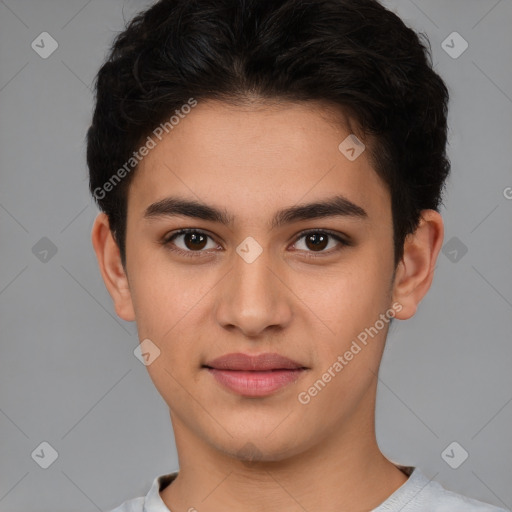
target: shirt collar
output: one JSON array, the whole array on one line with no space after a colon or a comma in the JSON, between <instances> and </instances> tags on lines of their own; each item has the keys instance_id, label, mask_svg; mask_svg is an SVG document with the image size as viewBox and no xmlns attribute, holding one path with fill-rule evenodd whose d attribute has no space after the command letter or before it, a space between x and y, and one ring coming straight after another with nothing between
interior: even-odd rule
<instances>
[{"instance_id":1,"label":"shirt collar","mask_svg":"<svg viewBox=\"0 0 512 512\"><path fill-rule=\"evenodd\" d=\"M145 498L143 512L170 512L160 496L159 492L167 487L178 475L178 471L176 471L171 473L162 475L155 478L149 491Z\"/></svg>"},{"instance_id":2,"label":"shirt collar","mask_svg":"<svg viewBox=\"0 0 512 512\"><path fill-rule=\"evenodd\" d=\"M420 469L412 466L405 466L396 464L399 469L409 476L408 480L379 506L372 512L383 512L399 504L404 506L413 498L415 493L419 492L429 482L423 474ZM171 512L164 503L159 493L167 487L178 476L179 470L171 473L158 476L154 479L150 489L144 500L143 512Z\"/></svg>"}]
</instances>

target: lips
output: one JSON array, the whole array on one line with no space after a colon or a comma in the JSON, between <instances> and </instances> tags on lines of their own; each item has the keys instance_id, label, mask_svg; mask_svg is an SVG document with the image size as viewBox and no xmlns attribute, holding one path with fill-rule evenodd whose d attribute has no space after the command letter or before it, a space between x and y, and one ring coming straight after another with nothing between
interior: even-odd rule
<instances>
[{"instance_id":1,"label":"lips","mask_svg":"<svg viewBox=\"0 0 512 512\"><path fill-rule=\"evenodd\" d=\"M244 371L261 371L284 370L292 370L305 368L302 364L276 353L265 353L253 356L242 353L231 353L217 358L211 361L207 362L204 366L215 369L223 370Z\"/></svg>"},{"instance_id":2,"label":"lips","mask_svg":"<svg viewBox=\"0 0 512 512\"><path fill-rule=\"evenodd\" d=\"M203 366L223 387L237 394L249 397L262 397L273 393L287 385L298 380L307 368L295 361L275 353L266 353L253 356L241 353L231 353L210 361Z\"/></svg>"}]
</instances>

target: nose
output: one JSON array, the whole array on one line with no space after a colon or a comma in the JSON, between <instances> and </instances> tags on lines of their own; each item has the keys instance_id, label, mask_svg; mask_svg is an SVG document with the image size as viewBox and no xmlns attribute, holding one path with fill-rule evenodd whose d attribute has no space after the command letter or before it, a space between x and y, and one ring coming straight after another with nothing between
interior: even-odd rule
<instances>
[{"instance_id":1,"label":"nose","mask_svg":"<svg viewBox=\"0 0 512 512\"><path fill-rule=\"evenodd\" d=\"M223 284L219 289L219 294L216 311L217 322L224 328L230 330L238 330L247 337L258 337L264 335L266 330L274 331L282 329L289 325L292 316L291 299L292 295L285 282L284 269L276 262L272 263L268 251L264 250L254 261L249 263L237 254L234 255L233 267L223 280Z\"/></svg>"}]
</instances>

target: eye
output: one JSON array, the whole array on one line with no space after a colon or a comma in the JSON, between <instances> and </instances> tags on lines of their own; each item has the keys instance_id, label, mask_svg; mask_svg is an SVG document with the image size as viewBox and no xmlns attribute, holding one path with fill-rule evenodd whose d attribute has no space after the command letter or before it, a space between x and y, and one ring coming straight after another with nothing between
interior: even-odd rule
<instances>
[{"instance_id":1,"label":"eye","mask_svg":"<svg viewBox=\"0 0 512 512\"><path fill-rule=\"evenodd\" d=\"M213 241L212 237L205 232L198 229L189 228L183 229L166 236L161 242L168 249L181 255L193 257L200 256L209 249L217 249L218 245ZM304 251L307 257L317 257L316 252L320 256L326 254L328 255L337 252L345 246L350 246L351 242L338 234L325 230L318 229L306 231L299 234L294 243L294 250ZM332 250L337 245L337 249ZM330 247L331 250L325 250Z\"/></svg>"},{"instance_id":2,"label":"eye","mask_svg":"<svg viewBox=\"0 0 512 512\"><path fill-rule=\"evenodd\" d=\"M162 242L168 249L186 256L195 256L195 253L206 252L202 249L214 249L218 246L209 235L201 230L188 228L190 229L182 229L168 236L166 236ZM210 247L208 247L208 239L210 239L211 243ZM175 240L179 240L178 244Z\"/></svg>"},{"instance_id":3,"label":"eye","mask_svg":"<svg viewBox=\"0 0 512 512\"><path fill-rule=\"evenodd\" d=\"M339 235L326 230L312 230L305 232L301 232L293 245L295 246L299 245L298 250L303 250L308 253L330 254L336 252L342 248L342 247L351 245L350 242ZM325 251L326 247L335 247L338 245L337 249ZM298 242L304 240L301 244ZM316 256L308 254L308 256ZM333 242L339 242L337 244Z\"/></svg>"}]
</instances>

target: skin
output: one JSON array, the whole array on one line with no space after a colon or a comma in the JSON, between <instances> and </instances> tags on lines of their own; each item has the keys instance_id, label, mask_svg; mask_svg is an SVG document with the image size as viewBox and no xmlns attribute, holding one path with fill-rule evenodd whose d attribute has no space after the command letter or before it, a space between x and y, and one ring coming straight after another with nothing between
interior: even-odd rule
<instances>
[{"instance_id":1,"label":"skin","mask_svg":"<svg viewBox=\"0 0 512 512\"><path fill-rule=\"evenodd\" d=\"M418 230L406 240L403 258L394 272L390 191L372 168L367 149L354 161L349 161L337 147L351 133L350 122L339 109L318 103L250 103L241 107L207 100L198 104L141 162L128 191L127 261L124 269L106 217L100 212L93 225L92 240L103 279L121 319L136 322L140 341L149 338L162 352L147 368L151 379L169 407L180 464L179 477L160 494L172 512L236 510L243 511L359 511L375 509L408 479L405 475L381 453L376 441L374 415L378 372L389 323L306 405L299 402L298 393L308 390L366 328L371 326L396 302L402 306L395 316L401 320L411 318L430 286L444 235L442 217L434 210L424 210ZM309 368L296 380L271 395L259 398L240 396L224 388L202 367L206 361L231 352L278 352ZM367 211L368 218L330 217L299 221L271 230L268 225L276 210L329 198L338 192ZM144 210L151 204L172 195L203 202L229 212L235 219L232 226L181 216L144 219ZM197 228L212 236L201 249L182 236L174 240L175 246L195 255L186 258L158 242L181 228ZM299 232L320 227L349 237L354 244L345 247L333 239L317 250ZM235 250L248 235L254 238L264 250L254 262L248 264Z\"/></svg>"}]
</instances>

